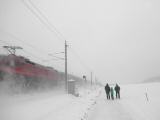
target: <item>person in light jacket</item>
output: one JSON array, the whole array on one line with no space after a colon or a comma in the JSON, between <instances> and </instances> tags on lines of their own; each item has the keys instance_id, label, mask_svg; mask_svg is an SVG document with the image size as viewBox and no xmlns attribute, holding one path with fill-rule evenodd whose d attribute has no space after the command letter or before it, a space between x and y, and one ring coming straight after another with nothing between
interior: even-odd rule
<instances>
[{"instance_id":1,"label":"person in light jacket","mask_svg":"<svg viewBox=\"0 0 160 120\"><path fill-rule=\"evenodd\" d=\"M114 90L112 86L111 89L111 99L114 100Z\"/></svg>"}]
</instances>

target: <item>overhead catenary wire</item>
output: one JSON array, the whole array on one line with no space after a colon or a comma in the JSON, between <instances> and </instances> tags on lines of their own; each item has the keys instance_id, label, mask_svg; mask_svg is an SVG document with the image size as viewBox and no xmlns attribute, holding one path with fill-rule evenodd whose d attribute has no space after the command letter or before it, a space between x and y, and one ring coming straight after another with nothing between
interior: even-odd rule
<instances>
[{"instance_id":1,"label":"overhead catenary wire","mask_svg":"<svg viewBox=\"0 0 160 120\"><path fill-rule=\"evenodd\" d=\"M31 0L28 0L28 1L33 8L30 7L25 1L26 0L21 0L26 7L39 19L42 24L46 26L47 29L57 35L57 36L61 41L62 39L64 43L65 39L64 36L60 33L54 25L50 23L46 16L41 12ZM57 57L56 58L62 59L64 58ZM36 11L37 12L34 11L35 9Z\"/></svg>"},{"instance_id":2,"label":"overhead catenary wire","mask_svg":"<svg viewBox=\"0 0 160 120\"><path fill-rule=\"evenodd\" d=\"M34 53L29 52L26 50L23 49L21 50L27 53L36 58L42 60L43 58L33 54Z\"/></svg>"},{"instance_id":3,"label":"overhead catenary wire","mask_svg":"<svg viewBox=\"0 0 160 120\"><path fill-rule=\"evenodd\" d=\"M21 0L24 5L38 18L43 25L45 25L48 30L53 33L56 34L59 39L63 42L65 41L65 38L63 36L57 29L53 24L51 24L47 18L48 17L44 17L46 16L37 8L39 7L36 7L34 3L32 1L28 0L28 2L29 2L31 6L28 5L25 1L26 0ZM33 8L31 8L32 5ZM36 9L36 13L35 11Z\"/></svg>"},{"instance_id":4,"label":"overhead catenary wire","mask_svg":"<svg viewBox=\"0 0 160 120\"><path fill-rule=\"evenodd\" d=\"M19 41L23 44L28 46L33 49L39 52L40 51L46 54L47 53L49 53L47 51L41 48L38 48L38 47L31 44L27 42L25 41L27 40L23 40L9 32L4 30L0 30L2 31L8 35L10 37L17 41Z\"/></svg>"},{"instance_id":5,"label":"overhead catenary wire","mask_svg":"<svg viewBox=\"0 0 160 120\"><path fill-rule=\"evenodd\" d=\"M60 57L58 57L52 54L47 54L50 55L52 57L62 60L66 60L64 58Z\"/></svg>"},{"instance_id":6,"label":"overhead catenary wire","mask_svg":"<svg viewBox=\"0 0 160 120\"><path fill-rule=\"evenodd\" d=\"M47 55L48 52L43 49L37 48L39 47L33 46L33 45L29 43L24 40L23 40L18 37L14 35L9 32L3 30L4 34L5 33L15 40L20 41L22 44L26 45L35 50L39 53L39 51L43 52L48 58L48 53ZM37 59L44 59L40 57L31 53L32 52L28 53L30 52L24 52L27 53L32 54L32 56L33 56ZM6 42L2 40L1 41L6 44L10 45L12 44L9 44ZM56 60L61 59L63 58L59 58L60 57L54 56L58 58ZM1 31L2 31L2 30L1 29ZM60 51L60 53L61 53L61 52Z\"/></svg>"},{"instance_id":7,"label":"overhead catenary wire","mask_svg":"<svg viewBox=\"0 0 160 120\"><path fill-rule=\"evenodd\" d=\"M54 33L55 34L56 32L57 37L62 41L64 42L66 40L64 36L63 37L62 33L60 33L57 29L48 19L39 9L31 0L28 0L29 4L24 0L21 0L26 7L39 19L42 24L46 26L46 27L49 31ZM73 51L75 50L71 50L73 54L77 56L77 57L80 62L80 64L84 66L87 70L91 72L91 69L84 64L84 61L83 63L79 56L76 52ZM35 11L36 9L36 13Z\"/></svg>"},{"instance_id":8,"label":"overhead catenary wire","mask_svg":"<svg viewBox=\"0 0 160 120\"><path fill-rule=\"evenodd\" d=\"M61 38L65 41L66 40L62 33L51 23L48 19L39 9L31 0L28 0L30 3L38 12L46 21L55 31L55 32L59 34Z\"/></svg>"},{"instance_id":9,"label":"overhead catenary wire","mask_svg":"<svg viewBox=\"0 0 160 120\"><path fill-rule=\"evenodd\" d=\"M32 56L38 59L42 59L42 58L35 55L34 54L27 51L23 49L20 49L26 53L32 54ZM8 46L12 46L12 44L10 43L0 39L0 41L4 43L5 44L10 45ZM13 36L16 38L18 37ZM18 40L20 40L19 38Z\"/></svg>"},{"instance_id":10,"label":"overhead catenary wire","mask_svg":"<svg viewBox=\"0 0 160 120\"><path fill-rule=\"evenodd\" d=\"M11 45L9 43L1 39L0 40L0 41L4 43L4 44Z\"/></svg>"},{"instance_id":11,"label":"overhead catenary wire","mask_svg":"<svg viewBox=\"0 0 160 120\"><path fill-rule=\"evenodd\" d=\"M21 51L22 51L27 54L27 57L29 55L31 57L35 59L41 63L43 63L44 62L44 58L41 57L34 54L32 52L30 52L24 49L21 49ZM8 45L11 46L11 44L7 42L4 41L4 40L0 40L2 42L6 45L6 44ZM58 58L54 59L52 58L52 60L54 60L55 61L56 60L56 61L59 61L59 59ZM8 52L8 51L7 51ZM53 62L53 61L52 62Z\"/></svg>"},{"instance_id":12,"label":"overhead catenary wire","mask_svg":"<svg viewBox=\"0 0 160 120\"><path fill-rule=\"evenodd\" d=\"M31 56L32 56L38 59L43 59L39 57L23 49L21 49L23 52L31 54ZM3 43L8 45L11 46L11 43L9 43L5 41L0 39L1 43L2 41Z\"/></svg>"},{"instance_id":13,"label":"overhead catenary wire","mask_svg":"<svg viewBox=\"0 0 160 120\"><path fill-rule=\"evenodd\" d=\"M82 66L84 66L87 71L91 72L92 71L91 68L90 68L86 65L78 54L73 48L74 47L70 48L70 50L77 59Z\"/></svg>"},{"instance_id":14,"label":"overhead catenary wire","mask_svg":"<svg viewBox=\"0 0 160 120\"><path fill-rule=\"evenodd\" d=\"M37 59L38 60L42 60L42 58L35 55L34 54L27 51L23 49L21 49L22 51L28 54L32 57ZM0 38L0 42L3 42L5 46L7 43L7 45L12 46L12 44L1 39ZM2 47L3 47L3 46L2 45ZM7 50L7 52L8 52L8 51Z\"/></svg>"}]
</instances>

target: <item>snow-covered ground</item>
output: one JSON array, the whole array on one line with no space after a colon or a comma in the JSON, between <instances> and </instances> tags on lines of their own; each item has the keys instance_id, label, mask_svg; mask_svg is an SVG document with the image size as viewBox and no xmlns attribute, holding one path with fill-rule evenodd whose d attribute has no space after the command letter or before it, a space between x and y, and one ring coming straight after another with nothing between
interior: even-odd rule
<instances>
[{"instance_id":1,"label":"snow-covered ground","mask_svg":"<svg viewBox=\"0 0 160 120\"><path fill-rule=\"evenodd\" d=\"M79 97L76 97L72 95L64 93L64 92L57 90L58 91L53 91L40 93L36 93L21 95L23 94L15 95L11 95L7 96L5 95L1 95L0 102L0 120L54 120L65 120L63 119L72 120L80 120L86 116L86 114L94 103L96 98L97 97L99 93L99 89L94 87L87 89L83 88L79 90Z\"/></svg>"},{"instance_id":2,"label":"snow-covered ground","mask_svg":"<svg viewBox=\"0 0 160 120\"><path fill-rule=\"evenodd\" d=\"M160 113L159 115L160 107L160 98L159 94L160 88L160 83L149 83L147 84L139 84L125 85L121 85L121 99L112 101L113 100L107 100L105 95L104 88L95 87L89 88L86 87L79 89L79 97L72 96L59 91L28 94L22 95L23 94L17 95L7 96L3 95L0 99L0 120L160 120ZM146 95L149 97L147 101Z\"/></svg>"},{"instance_id":3,"label":"snow-covered ground","mask_svg":"<svg viewBox=\"0 0 160 120\"><path fill-rule=\"evenodd\" d=\"M159 94L160 88L160 83L149 83L147 84L141 84L125 85L121 86L121 99L119 100L107 100L104 91L101 95L97 101L97 104L91 112L90 112L88 120L160 120L160 98ZM147 99L148 96L148 101Z\"/></svg>"}]
</instances>

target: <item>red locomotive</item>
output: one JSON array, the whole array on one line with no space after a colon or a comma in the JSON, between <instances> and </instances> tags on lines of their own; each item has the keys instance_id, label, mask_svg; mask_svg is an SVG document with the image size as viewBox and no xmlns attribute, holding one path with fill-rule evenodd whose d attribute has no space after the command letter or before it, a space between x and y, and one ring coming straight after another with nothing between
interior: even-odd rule
<instances>
[{"instance_id":1,"label":"red locomotive","mask_svg":"<svg viewBox=\"0 0 160 120\"><path fill-rule=\"evenodd\" d=\"M22 78L25 79L25 85L30 85L36 81L37 83L41 81L49 81L55 84L56 86L58 78L58 73L55 69L48 67L43 66L39 64L35 63L24 57L15 55L16 54L11 54L9 55L1 55L0 58L0 81L5 80L6 76L10 76L10 78L14 79L18 80L17 79L21 80Z\"/></svg>"}]
</instances>

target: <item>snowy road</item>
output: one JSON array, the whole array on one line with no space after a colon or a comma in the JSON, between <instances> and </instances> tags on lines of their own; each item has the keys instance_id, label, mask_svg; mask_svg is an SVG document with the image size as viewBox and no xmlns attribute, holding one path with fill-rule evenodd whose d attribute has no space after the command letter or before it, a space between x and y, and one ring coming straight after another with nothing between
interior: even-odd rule
<instances>
[{"instance_id":1,"label":"snowy road","mask_svg":"<svg viewBox=\"0 0 160 120\"><path fill-rule=\"evenodd\" d=\"M160 97L155 94L158 92L155 92L160 90L160 84L146 84L144 85L130 85L122 86L121 95L121 99L109 100L106 99L106 95L103 89L102 92L102 93L97 100L96 104L89 113L88 115L88 119L86 120L160 120L160 116L158 112L160 109ZM146 100L145 93L147 90L149 97L149 101Z\"/></svg>"},{"instance_id":2,"label":"snowy road","mask_svg":"<svg viewBox=\"0 0 160 120\"><path fill-rule=\"evenodd\" d=\"M105 119L110 120L133 120L132 116L131 116L126 108L126 105L125 107L123 103L122 105L122 100L117 100L111 101L113 100L108 100L106 99L104 94L102 94L97 102L97 104L94 109L91 113L91 114L89 118L89 120L107 120Z\"/></svg>"}]
</instances>

